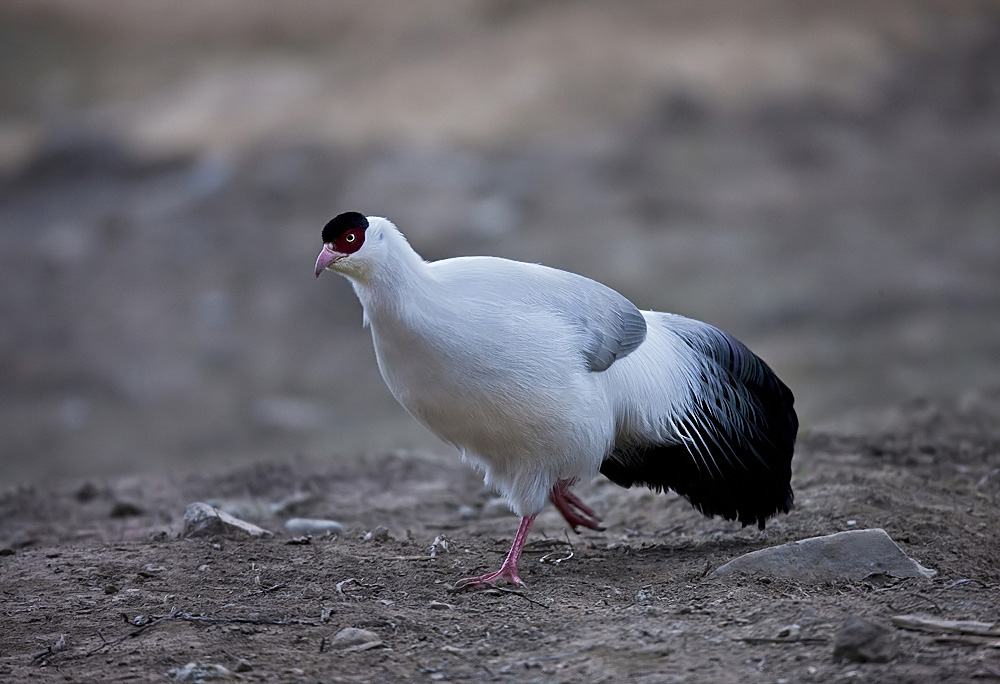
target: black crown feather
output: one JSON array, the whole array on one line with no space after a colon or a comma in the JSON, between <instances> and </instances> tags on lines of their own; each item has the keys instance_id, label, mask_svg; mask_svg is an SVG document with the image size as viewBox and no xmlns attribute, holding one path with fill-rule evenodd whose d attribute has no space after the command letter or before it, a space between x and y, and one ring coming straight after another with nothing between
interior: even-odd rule
<instances>
[{"instance_id":1,"label":"black crown feather","mask_svg":"<svg viewBox=\"0 0 1000 684\"><path fill-rule=\"evenodd\" d=\"M365 216L357 212L346 212L340 214L328 222L324 227L322 233L322 240L324 244L331 243L347 231L358 228L367 229L369 224Z\"/></svg>"}]
</instances>

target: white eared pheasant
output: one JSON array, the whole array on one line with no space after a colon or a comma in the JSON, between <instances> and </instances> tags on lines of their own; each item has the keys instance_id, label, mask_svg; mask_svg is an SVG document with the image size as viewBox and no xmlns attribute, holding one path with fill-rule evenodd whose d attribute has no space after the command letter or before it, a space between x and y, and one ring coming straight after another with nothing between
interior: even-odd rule
<instances>
[{"instance_id":1,"label":"white eared pheasant","mask_svg":"<svg viewBox=\"0 0 1000 684\"><path fill-rule=\"evenodd\" d=\"M349 212L333 218L322 230L323 247L314 266L317 278L327 268L348 278L362 304L382 376L397 401L440 438L460 449L463 459L483 473L486 484L500 492L521 521L509 553L498 571L460 581L456 587L480 588L503 580L522 585L516 566L534 518L550 500L572 528L601 529L597 515L569 490L575 482L602 474L623 487L642 485L658 491L673 489L704 514L756 525L792 507L791 462L798 425L791 392L765 363L734 338L710 325L677 315L640 310L618 292L583 276L539 265L489 257L461 257L426 263L388 219Z\"/></svg>"}]
</instances>

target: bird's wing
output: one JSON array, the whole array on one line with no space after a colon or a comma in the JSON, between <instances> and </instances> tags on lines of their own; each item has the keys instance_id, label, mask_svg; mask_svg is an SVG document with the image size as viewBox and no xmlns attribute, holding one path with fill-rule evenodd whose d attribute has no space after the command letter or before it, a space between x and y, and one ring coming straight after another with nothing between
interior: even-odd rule
<instances>
[{"instance_id":1,"label":"bird's wing","mask_svg":"<svg viewBox=\"0 0 1000 684\"><path fill-rule=\"evenodd\" d=\"M536 312L545 312L568 326L573 333L569 340L559 339L576 346L591 372L606 371L614 362L637 349L646 338L646 321L642 314L627 298L607 286L580 275L544 266L491 257L462 257L433 262L431 266L439 279L448 280L467 296L502 304L513 303ZM538 331L539 340L553 331Z\"/></svg>"},{"instance_id":2,"label":"bird's wing","mask_svg":"<svg viewBox=\"0 0 1000 684\"><path fill-rule=\"evenodd\" d=\"M618 359L626 356L640 346L646 337L646 322L641 312L627 299L614 290L581 276L577 276L566 283L567 287L548 291L545 297L554 314L565 319L581 333L582 351L591 372L605 371Z\"/></svg>"}]
</instances>

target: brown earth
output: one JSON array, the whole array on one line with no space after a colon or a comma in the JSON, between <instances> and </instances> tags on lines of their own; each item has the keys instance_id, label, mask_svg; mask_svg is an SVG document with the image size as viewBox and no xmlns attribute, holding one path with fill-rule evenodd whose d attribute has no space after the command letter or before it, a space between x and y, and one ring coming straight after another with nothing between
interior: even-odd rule
<instances>
[{"instance_id":1,"label":"brown earth","mask_svg":"<svg viewBox=\"0 0 1000 684\"><path fill-rule=\"evenodd\" d=\"M903 612L993 622L1000 612L1000 268L1000 11L991 0L808 2L720 0L545 3L510 1L283 3L34 0L0 0L0 591L0 681L166 681L166 672L192 661L223 664L250 682L461 680L565 682L986 682L1000 679L1000 648L892 629L902 648L889 664L833 663L833 635L849 614L882 623ZM541 515L521 570L528 589L451 595L454 580L498 567L517 525L474 475L399 408L382 385L351 289L340 279L311 277L321 224L343 209L389 216L427 258L482 253L551 264L606 281L642 307L683 313L715 324L749 343L795 391L803 429L795 459L796 509L771 523L767 536L701 517L680 499L596 482L579 489L607 521L607 532L569 535L555 512ZM914 558L939 572L932 581L798 582L760 577L708 580L710 570L745 552L812 535L881 526ZM178 539L187 503L214 501L279 533L261 541ZM281 526L291 515L336 518L346 533L293 546ZM384 644L371 650L339 653L330 639L347 626L373 631ZM380 525L388 539L364 541Z\"/></svg>"},{"instance_id":2,"label":"brown earth","mask_svg":"<svg viewBox=\"0 0 1000 684\"><path fill-rule=\"evenodd\" d=\"M498 566L513 534L516 518L482 510L491 497L457 458L415 453L340 459L320 466L303 460L265 464L203 476L130 478L53 487L23 486L0 497L4 554L0 561L0 603L6 626L0 639L0 681L165 681L165 673L193 661L236 669L242 658L251 668L238 675L248 682L432 681L589 682L966 682L1000 680L1000 648L935 639L932 635L896 631L902 649L890 664L833 662L833 636L846 616L857 615L887 625L893 615L917 613L951 619L996 620L1000 597L1000 393L968 395L955 407L921 403L906 407L882 432L864 435L817 433L803 435L795 460L796 509L772 522L765 538L735 525L703 518L676 496L623 490L602 479L579 491L605 518L608 531L571 536L551 509L541 516L522 564L527 589L450 594L454 580ZM735 556L773 544L842 530L882 527L913 557L939 572L932 581L875 579L814 584L753 575L709 581L708 572ZM267 540L182 539L178 536L186 503L212 497L279 533ZM296 546L282 530L282 519L291 516L333 517L346 525L346 534ZM347 653L331 649L331 637L345 626L371 630L383 641L382 647ZM380 525L388 529L388 539L365 541L365 535Z\"/></svg>"}]
</instances>

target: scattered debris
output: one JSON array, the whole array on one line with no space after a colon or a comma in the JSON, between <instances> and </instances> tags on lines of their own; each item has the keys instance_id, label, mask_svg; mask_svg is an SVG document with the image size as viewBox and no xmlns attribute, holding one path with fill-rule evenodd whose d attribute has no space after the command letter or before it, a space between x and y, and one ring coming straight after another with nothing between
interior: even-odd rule
<instances>
[{"instance_id":1,"label":"scattered debris","mask_svg":"<svg viewBox=\"0 0 1000 684\"><path fill-rule=\"evenodd\" d=\"M369 542L383 543L392 539L392 538L387 528L383 526L378 526L366 534L363 540Z\"/></svg>"},{"instance_id":2,"label":"scattered debris","mask_svg":"<svg viewBox=\"0 0 1000 684\"><path fill-rule=\"evenodd\" d=\"M922 615L899 615L891 618L891 622L896 626L909 630L937 634L936 640L941 641L980 644L994 648L1000 648L1000 620L992 623L966 620L951 620Z\"/></svg>"},{"instance_id":3,"label":"scattered debris","mask_svg":"<svg viewBox=\"0 0 1000 684\"><path fill-rule=\"evenodd\" d=\"M285 542L287 546L288 545L310 545L312 540L312 536L307 535L306 536L294 537Z\"/></svg>"},{"instance_id":4,"label":"scattered debris","mask_svg":"<svg viewBox=\"0 0 1000 684\"><path fill-rule=\"evenodd\" d=\"M343 589L347 584L352 583L362 588L373 588L384 589L384 585L378 584L366 584L354 578L349 578L337 583L335 587L337 593L343 601L348 599Z\"/></svg>"},{"instance_id":5,"label":"scattered debris","mask_svg":"<svg viewBox=\"0 0 1000 684\"><path fill-rule=\"evenodd\" d=\"M854 616L848 616L835 636L833 655L835 661L869 662L884 663L890 662L897 654L899 649L898 643L890 629L876 623Z\"/></svg>"},{"instance_id":6,"label":"scattered debris","mask_svg":"<svg viewBox=\"0 0 1000 684\"><path fill-rule=\"evenodd\" d=\"M253 596L272 592L287 586L286 583L279 583L269 587L252 592L246 595L248 596Z\"/></svg>"},{"instance_id":7,"label":"scattered debris","mask_svg":"<svg viewBox=\"0 0 1000 684\"><path fill-rule=\"evenodd\" d=\"M819 537L810 538L745 554L723 565L710 574L709 578L716 578L739 572L791 578L803 581L824 581L841 579L860 580L875 575L885 575L898 578L931 578L937 572L924 567L906 555L884 530L877 528L847 531Z\"/></svg>"},{"instance_id":8,"label":"scattered debris","mask_svg":"<svg viewBox=\"0 0 1000 684\"><path fill-rule=\"evenodd\" d=\"M340 535L344 533L345 529L343 525L336 521L324 519L298 518L290 518L285 523L285 528L289 533L301 536L310 535Z\"/></svg>"},{"instance_id":9,"label":"scattered debris","mask_svg":"<svg viewBox=\"0 0 1000 684\"><path fill-rule=\"evenodd\" d=\"M166 675L177 682L191 682L198 684L205 682L243 679L220 664L205 664L190 662L183 667L171 669Z\"/></svg>"},{"instance_id":10,"label":"scattered debris","mask_svg":"<svg viewBox=\"0 0 1000 684\"><path fill-rule=\"evenodd\" d=\"M430 558L436 558L439 550L449 553L451 552L449 544L452 541L443 535L440 535L435 537L430 548Z\"/></svg>"},{"instance_id":11,"label":"scattered debris","mask_svg":"<svg viewBox=\"0 0 1000 684\"><path fill-rule=\"evenodd\" d=\"M258 538L274 535L270 531L234 517L207 504L200 502L188 504L185 514L185 524L183 536L187 538L217 536L236 538Z\"/></svg>"},{"instance_id":12,"label":"scattered debris","mask_svg":"<svg viewBox=\"0 0 1000 684\"><path fill-rule=\"evenodd\" d=\"M384 646L384 643L376 633L366 630L351 627L347 627L336 633L328 642L330 648L343 652L356 652Z\"/></svg>"},{"instance_id":13,"label":"scattered debris","mask_svg":"<svg viewBox=\"0 0 1000 684\"><path fill-rule=\"evenodd\" d=\"M67 634L60 634L59 638L52 644L42 650L32 654L31 659L34 664L47 664L50 660L52 656L64 650L66 646Z\"/></svg>"},{"instance_id":14,"label":"scattered debris","mask_svg":"<svg viewBox=\"0 0 1000 684\"><path fill-rule=\"evenodd\" d=\"M432 600L428 602L428 607L432 610L452 610L456 607L454 605L442 602L436 600Z\"/></svg>"}]
</instances>

